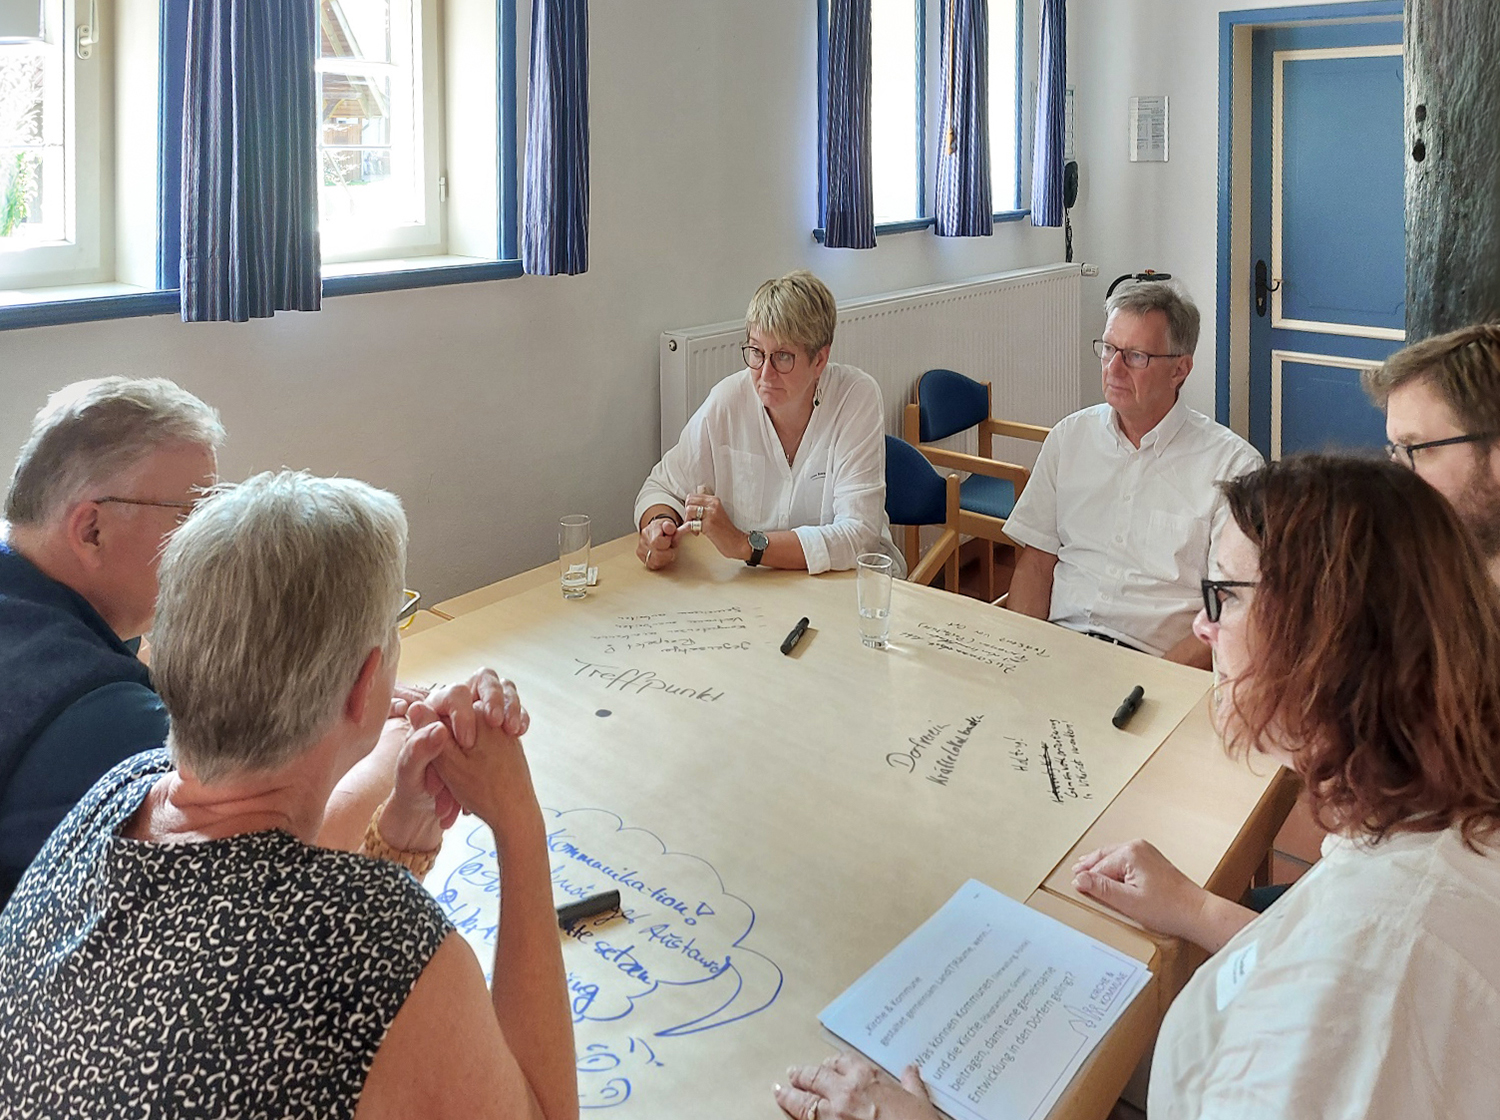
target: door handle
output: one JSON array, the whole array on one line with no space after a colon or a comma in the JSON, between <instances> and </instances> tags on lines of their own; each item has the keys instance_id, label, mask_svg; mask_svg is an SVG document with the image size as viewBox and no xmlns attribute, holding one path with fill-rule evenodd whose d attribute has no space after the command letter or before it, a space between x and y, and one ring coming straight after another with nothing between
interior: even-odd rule
<instances>
[{"instance_id":1,"label":"door handle","mask_svg":"<svg viewBox=\"0 0 1500 1120\"><path fill-rule=\"evenodd\" d=\"M1255 304L1256 314L1262 318L1267 314L1268 293L1277 291L1281 286L1281 281L1269 282L1268 277L1268 268L1264 259L1256 261L1254 278L1255 288Z\"/></svg>"}]
</instances>

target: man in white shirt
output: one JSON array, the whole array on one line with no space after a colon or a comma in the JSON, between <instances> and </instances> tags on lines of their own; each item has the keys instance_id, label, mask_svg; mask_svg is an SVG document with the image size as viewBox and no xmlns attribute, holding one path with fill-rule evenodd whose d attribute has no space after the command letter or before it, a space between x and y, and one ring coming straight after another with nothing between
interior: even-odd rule
<instances>
[{"instance_id":1,"label":"man in white shirt","mask_svg":"<svg viewBox=\"0 0 1500 1120\"><path fill-rule=\"evenodd\" d=\"M1448 500L1477 542L1493 579L1500 584L1500 323L1474 325L1403 348L1363 378L1366 390L1387 415L1388 450L1395 461L1412 469Z\"/></svg>"},{"instance_id":2,"label":"man in white shirt","mask_svg":"<svg viewBox=\"0 0 1500 1120\"><path fill-rule=\"evenodd\" d=\"M1190 633L1211 554L1228 513L1216 484L1261 465L1260 453L1233 432L1184 405L1178 395L1191 369L1200 326L1197 308L1171 284L1142 283L1116 293L1106 304L1106 327L1094 347L1101 359L1104 403L1075 413L1058 422L1043 445L1032 476L1006 523L1006 532L1020 547L1007 604L1010 609L1167 659L1207 668L1209 648Z\"/></svg>"}]
</instances>

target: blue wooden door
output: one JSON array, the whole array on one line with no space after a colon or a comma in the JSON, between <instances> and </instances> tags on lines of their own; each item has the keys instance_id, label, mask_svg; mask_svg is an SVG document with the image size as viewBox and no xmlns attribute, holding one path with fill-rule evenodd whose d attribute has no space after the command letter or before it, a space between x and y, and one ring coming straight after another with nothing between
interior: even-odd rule
<instances>
[{"instance_id":1,"label":"blue wooden door","mask_svg":"<svg viewBox=\"0 0 1500 1120\"><path fill-rule=\"evenodd\" d=\"M1360 374L1403 345L1405 305L1401 23L1393 22L1274 28L1254 32L1253 58L1251 279L1264 261L1265 298L1252 298L1250 343L1251 439L1269 459L1305 449L1378 447L1385 441L1383 418L1361 391Z\"/></svg>"}]
</instances>

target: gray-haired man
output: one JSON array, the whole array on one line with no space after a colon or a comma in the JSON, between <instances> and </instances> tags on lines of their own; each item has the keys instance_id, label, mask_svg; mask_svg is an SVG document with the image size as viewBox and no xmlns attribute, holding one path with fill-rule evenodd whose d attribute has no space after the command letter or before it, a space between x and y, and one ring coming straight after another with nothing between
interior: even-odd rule
<instances>
[{"instance_id":1,"label":"gray-haired man","mask_svg":"<svg viewBox=\"0 0 1500 1120\"><path fill-rule=\"evenodd\" d=\"M165 542L217 476L216 453L225 435L215 410L168 380L111 377L72 384L52 395L33 421L31 434L20 452L5 501L5 537L0 542L0 773L0 906L8 898L21 874L54 828L92 784L119 761L162 743L168 718L135 652L155 613L157 562Z\"/></svg>"},{"instance_id":2,"label":"gray-haired man","mask_svg":"<svg viewBox=\"0 0 1500 1120\"><path fill-rule=\"evenodd\" d=\"M1261 456L1239 436L1180 402L1180 389L1191 370L1199 331L1197 308L1171 284L1143 283L1116 293L1106 304L1107 324L1095 347L1102 364L1103 404L1074 413L1057 423L1044 443L1033 474L1006 524L1006 534L1021 546L1007 603L1011 609L1173 661L1208 667L1209 649L1190 633L1212 550L1228 514L1216 483L1260 466Z\"/></svg>"}]
</instances>

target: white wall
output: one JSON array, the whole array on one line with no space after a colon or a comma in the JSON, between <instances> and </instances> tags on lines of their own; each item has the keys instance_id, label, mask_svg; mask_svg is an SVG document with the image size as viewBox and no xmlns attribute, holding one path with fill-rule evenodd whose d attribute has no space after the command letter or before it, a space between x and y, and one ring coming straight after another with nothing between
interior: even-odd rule
<instances>
[{"instance_id":1,"label":"white wall","mask_svg":"<svg viewBox=\"0 0 1500 1120\"><path fill-rule=\"evenodd\" d=\"M1060 231L1005 224L990 239L942 240L926 232L887 237L874 252L823 249L809 236L816 218L816 26L813 0L643 0L592 6L592 228L590 272L577 278L537 278L329 299L319 314L284 313L256 324L187 324L161 317L0 332L0 449L17 448L47 391L75 379L110 372L168 375L220 408L231 436L220 466L227 479L282 465L361 477L401 494L413 524L409 580L433 602L556 557L556 517L567 512L589 512L600 540L627 532L634 493L658 455L657 335L661 330L735 318L761 280L802 265L817 271L842 298L1062 259Z\"/></svg>"},{"instance_id":2,"label":"white wall","mask_svg":"<svg viewBox=\"0 0 1500 1120\"><path fill-rule=\"evenodd\" d=\"M1219 12L1262 6L1240 0L1069 0L1069 83L1076 86L1075 123L1080 165L1080 202L1073 212L1075 259L1099 264L1099 278L1084 281L1083 400L1102 400L1096 361L1086 347L1103 329L1102 303L1107 285L1115 276L1148 268L1170 272L1184 284L1202 310L1202 332L1193 371L1182 392L1189 405L1213 417L1215 410ZM1166 163L1129 163L1127 143L1128 100L1132 95L1170 95L1170 160ZM1327 0L1287 0L1278 6L1294 7Z\"/></svg>"}]
</instances>

